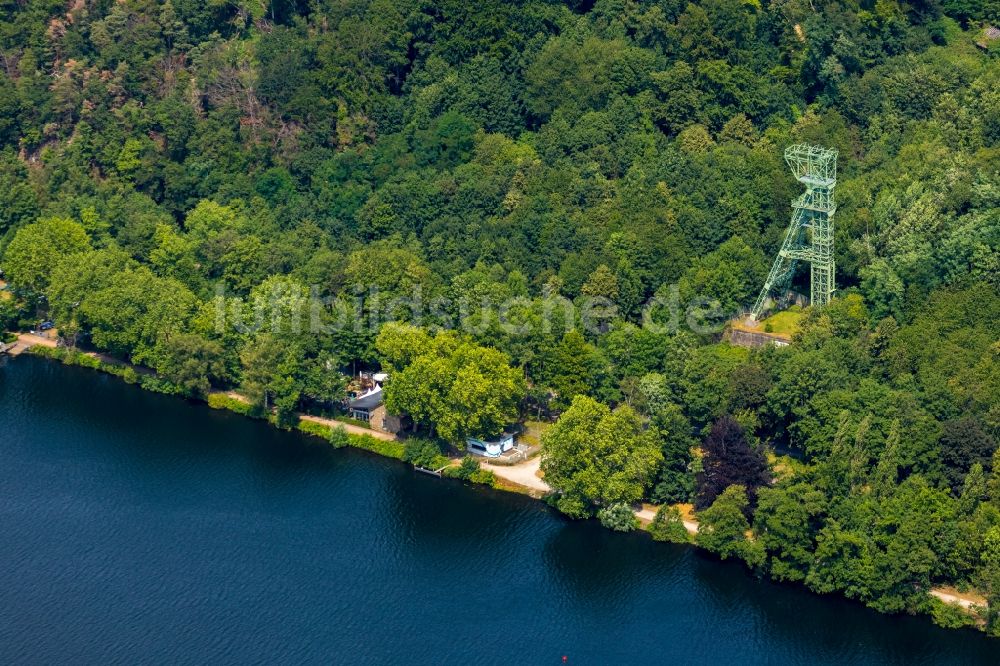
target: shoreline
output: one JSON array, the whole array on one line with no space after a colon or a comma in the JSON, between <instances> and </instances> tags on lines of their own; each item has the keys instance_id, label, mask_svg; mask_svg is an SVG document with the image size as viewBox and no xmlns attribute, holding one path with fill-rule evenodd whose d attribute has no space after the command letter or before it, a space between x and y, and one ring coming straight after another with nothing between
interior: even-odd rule
<instances>
[{"instance_id":1,"label":"shoreline","mask_svg":"<svg viewBox=\"0 0 1000 666\"><path fill-rule=\"evenodd\" d=\"M25 338L28 344L11 357L25 353L70 365L89 368L117 376L144 389L171 395L179 395L145 386L139 380L143 377L155 377L152 371L120 361L111 364L107 355L58 347L54 340L31 334L20 334L18 342ZM393 435L333 419L296 412L297 424L286 430L295 430L305 435L328 441L333 427L343 427L347 435L349 446L404 462L404 441ZM972 591L962 592L948 584L929 589L926 594L931 603L975 619L967 628L977 628L980 632L985 622L980 614L987 608L984 597ZM480 461L480 469L490 472L491 478L488 483L467 479L471 485L485 485L493 489L520 494L543 502L552 489L538 475L533 475L537 481L530 486L509 477L518 477L508 471L518 467L494 465ZM256 420L265 421L274 427L278 427L271 415L255 414L249 399L236 392L219 390L211 392L203 397L178 396L205 404L210 408L229 411ZM633 511L637 522L636 531L650 532L649 528L659 509L672 505L657 506L644 504L641 509ZM682 524L687 534L686 541L675 540L671 542L688 545L704 550L693 540L700 527L687 510L682 510ZM456 468L462 459L449 457L449 468ZM934 605L918 613L927 616L934 616ZM525 461L533 467L540 458L540 454ZM504 470L508 474L495 474L498 469Z\"/></svg>"}]
</instances>

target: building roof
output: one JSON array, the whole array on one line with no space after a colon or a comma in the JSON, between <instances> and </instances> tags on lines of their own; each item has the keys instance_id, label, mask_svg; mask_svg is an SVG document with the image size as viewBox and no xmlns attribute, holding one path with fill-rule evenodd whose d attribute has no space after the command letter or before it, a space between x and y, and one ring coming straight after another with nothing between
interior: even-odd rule
<instances>
[{"instance_id":1,"label":"building roof","mask_svg":"<svg viewBox=\"0 0 1000 666\"><path fill-rule=\"evenodd\" d=\"M502 442L515 436L513 432L504 432L497 436L477 438L478 437L467 437L467 441L478 441L487 444L497 444Z\"/></svg>"},{"instance_id":2,"label":"building roof","mask_svg":"<svg viewBox=\"0 0 1000 666\"><path fill-rule=\"evenodd\" d=\"M348 406L352 409L371 410L382 404L384 400L383 392L381 388L376 388L350 401Z\"/></svg>"}]
</instances>

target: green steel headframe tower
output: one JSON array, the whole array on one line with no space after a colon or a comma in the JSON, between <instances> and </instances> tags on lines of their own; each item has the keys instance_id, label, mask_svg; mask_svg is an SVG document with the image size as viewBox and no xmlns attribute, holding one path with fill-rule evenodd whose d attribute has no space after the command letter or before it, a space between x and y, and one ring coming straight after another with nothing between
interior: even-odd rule
<instances>
[{"instance_id":1,"label":"green steel headframe tower","mask_svg":"<svg viewBox=\"0 0 1000 666\"><path fill-rule=\"evenodd\" d=\"M776 289L786 289L791 280L799 260L811 263L811 304L822 305L830 302L834 289L834 237L833 218L835 211L834 190L836 183L837 151L817 146L798 144L787 147L784 157L797 180L806 187L806 192L792 202L793 214L782 246L751 312L752 319L758 319L762 313L769 295Z\"/></svg>"}]
</instances>

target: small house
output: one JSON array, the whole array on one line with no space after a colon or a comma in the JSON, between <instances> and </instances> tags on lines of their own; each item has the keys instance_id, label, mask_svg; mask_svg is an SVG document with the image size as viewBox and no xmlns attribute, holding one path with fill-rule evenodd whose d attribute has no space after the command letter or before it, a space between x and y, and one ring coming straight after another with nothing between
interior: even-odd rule
<instances>
[{"instance_id":1,"label":"small house","mask_svg":"<svg viewBox=\"0 0 1000 666\"><path fill-rule=\"evenodd\" d=\"M499 457L504 453L514 448L514 435L510 433L504 433L498 437L489 439L467 438L466 443L467 448L470 453L486 457Z\"/></svg>"},{"instance_id":2,"label":"small house","mask_svg":"<svg viewBox=\"0 0 1000 666\"><path fill-rule=\"evenodd\" d=\"M366 421L370 421L373 413L384 403L384 395L381 387L376 387L353 399L348 403L349 414L351 418Z\"/></svg>"},{"instance_id":3,"label":"small house","mask_svg":"<svg viewBox=\"0 0 1000 666\"><path fill-rule=\"evenodd\" d=\"M348 402L348 412L350 417L356 419L367 422L372 429L393 434L397 434L406 428L409 420L405 415L390 414L387 410L384 403L384 393L381 385L377 384L374 388Z\"/></svg>"}]
</instances>

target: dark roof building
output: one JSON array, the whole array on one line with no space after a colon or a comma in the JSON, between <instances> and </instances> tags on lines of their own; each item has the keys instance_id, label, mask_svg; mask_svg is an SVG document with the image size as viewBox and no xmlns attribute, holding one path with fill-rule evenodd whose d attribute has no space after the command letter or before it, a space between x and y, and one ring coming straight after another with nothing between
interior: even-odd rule
<instances>
[{"instance_id":1,"label":"dark roof building","mask_svg":"<svg viewBox=\"0 0 1000 666\"><path fill-rule=\"evenodd\" d=\"M378 407L384 402L384 394L381 387L378 387L354 399L349 402L349 409L353 417L367 419L371 412Z\"/></svg>"}]
</instances>

